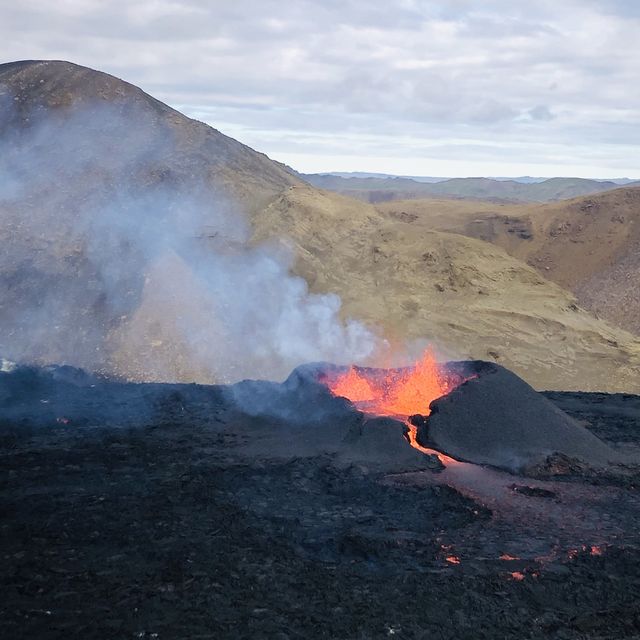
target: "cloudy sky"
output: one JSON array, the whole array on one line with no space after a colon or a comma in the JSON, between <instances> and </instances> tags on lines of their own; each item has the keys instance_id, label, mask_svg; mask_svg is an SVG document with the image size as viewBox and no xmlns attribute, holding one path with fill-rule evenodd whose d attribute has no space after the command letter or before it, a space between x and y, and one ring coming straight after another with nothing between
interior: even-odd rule
<instances>
[{"instance_id":1,"label":"cloudy sky","mask_svg":"<svg viewBox=\"0 0 640 640\"><path fill-rule=\"evenodd\" d=\"M110 72L139 86L169 104L301 171L368 171L412 175L460 176L475 175L578 175L586 177L640 177L640 2L636 0L384 0L63 0L0 0L0 60L64 59Z\"/></svg>"}]
</instances>

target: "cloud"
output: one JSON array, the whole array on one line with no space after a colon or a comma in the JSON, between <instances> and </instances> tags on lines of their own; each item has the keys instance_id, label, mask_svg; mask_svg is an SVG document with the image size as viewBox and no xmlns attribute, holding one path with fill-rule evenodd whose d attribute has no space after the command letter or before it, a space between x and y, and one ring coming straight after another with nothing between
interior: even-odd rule
<instances>
[{"instance_id":1,"label":"cloud","mask_svg":"<svg viewBox=\"0 0 640 640\"><path fill-rule=\"evenodd\" d=\"M547 122L553 120L555 116L551 111L546 105L537 105L528 111L528 114L532 120L543 121Z\"/></svg>"},{"instance_id":2,"label":"cloud","mask_svg":"<svg viewBox=\"0 0 640 640\"><path fill-rule=\"evenodd\" d=\"M640 90L636 78L640 57L636 34L640 31L640 13L635 2L568 0L562 3L545 0L519 4L502 0L436 2L417 0L372 3L361 0L301 0L295 3L258 0L200 2L195 0L144 0L139 2L84 0L66 0L53 6L34 0L26 0L3 7L0 23L0 54L5 61L23 58L63 58L110 72L132 82L191 115L205 118L213 125L287 163L294 158L287 153L291 137L308 141L302 156L322 155L325 145L313 146L323 131L328 143L338 135L359 145L358 157L393 157L393 136L400 132L417 140L450 138L449 153L455 153L464 167L465 147L454 142L464 136L474 144L493 143L496 162L509 166L514 159L500 151L516 141L522 143L521 166L530 162L526 142L547 143L549 152L561 142L574 159L572 165L610 175L621 168L603 160L612 154L605 146L619 146L618 155L626 159L625 170L638 172L640 156L635 130L640 114ZM436 166L417 163L414 175ZM469 166L469 172L477 175L479 166Z\"/></svg>"}]
</instances>

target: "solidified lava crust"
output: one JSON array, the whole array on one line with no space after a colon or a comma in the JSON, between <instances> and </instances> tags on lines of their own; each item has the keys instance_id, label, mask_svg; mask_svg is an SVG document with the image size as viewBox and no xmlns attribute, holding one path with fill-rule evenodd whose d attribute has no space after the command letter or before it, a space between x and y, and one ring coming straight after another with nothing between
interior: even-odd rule
<instances>
[{"instance_id":1,"label":"solidified lava crust","mask_svg":"<svg viewBox=\"0 0 640 640\"><path fill-rule=\"evenodd\" d=\"M640 635L639 469L632 467L592 476L573 466L560 479L530 480L470 465L460 468L488 475L466 476L455 469L387 471L367 462L371 444L362 443L362 419L338 403L327 426L337 429L323 447L339 436L350 442L350 459L318 448L316 440L293 452L278 444L278 433L303 439L324 425L318 412L316 422L285 427L283 415L246 414L231 403L227 388L186 385L129 385L22 372L20 379L0 374L0 451L3 465L0 585L0 636L8 638L200 638L386 638L392 635L405 638L622 638ZM571 415L590 422L594 433L611 446L640 447L640 397L553 393L547 397ZM377 423L381 438L393 424ZM343 432L334 425L351 420Z\"/></svg>"}]
</instances>

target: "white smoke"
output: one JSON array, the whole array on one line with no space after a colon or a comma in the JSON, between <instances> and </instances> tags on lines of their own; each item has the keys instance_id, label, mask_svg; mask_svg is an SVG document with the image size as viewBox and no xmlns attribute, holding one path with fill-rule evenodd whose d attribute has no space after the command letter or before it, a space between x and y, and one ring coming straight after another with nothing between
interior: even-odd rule
<instances>
[{"instance_id":1,"label":"white smoke","mask_svg":"<svg viewBox=\"0 0 640 640\"><path fill-rule=\"evenodd\" d=\"M378 349L379 339L357 321L341 322L338 296L309 294L305 280L290 275L291 257L269 245L251 247L248 221L229 193L214 189L209 170L181 157L181 142L172 138L176 132L142 108L87 105L55 114L50 110L38 121L37 112L26 117L12 108L4 92L0 121L0 355L21 363L66 364L136 379L171 381L229 382L247 377L281 379L300 363L323 360L339 363L363 362Z\"/></svg>"}]
</instances>

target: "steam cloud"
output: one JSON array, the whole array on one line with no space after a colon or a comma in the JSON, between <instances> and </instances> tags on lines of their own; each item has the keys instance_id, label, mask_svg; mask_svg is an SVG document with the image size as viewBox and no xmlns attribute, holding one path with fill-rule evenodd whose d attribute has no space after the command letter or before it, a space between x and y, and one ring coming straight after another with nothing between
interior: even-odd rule
<instances>
[{"instance_id":1,"label":"steam cloud","mask_svg":"<svg viewBox=\"0 0 640 640\"><path fill-rule=\"evenodd\" d=\"M135 379L166 381L230 382L247 377L281 379L300 363L323 360L341 363L363 361L380 347L378 338L358 322L339 320L340 301L337 296L309 294L305 281L288 273L292 257L274 246L251 246L248 221L228 193L212 189L211 171L181 155L177 130L139 107L95 105L63 111L19 111L0 86L0 355L18 362L63 363Z\"/></svg>"}]
</instances>

